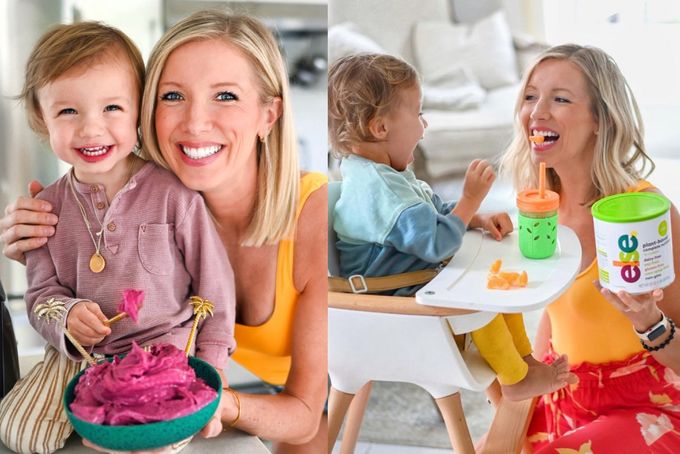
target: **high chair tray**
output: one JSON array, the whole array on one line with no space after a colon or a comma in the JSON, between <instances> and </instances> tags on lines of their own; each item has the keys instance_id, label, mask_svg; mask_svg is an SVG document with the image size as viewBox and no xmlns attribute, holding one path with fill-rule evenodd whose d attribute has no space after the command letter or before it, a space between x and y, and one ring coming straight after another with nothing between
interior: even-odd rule
<instances>
[{"instance_id":1,"label":"high chair tray","mask_svg":"<svg viewBox=\"0 0 680 454\"><path fill-rule=\"evenodd\" d=\"M476 230L466 231L461 248L444 269L429 283L416 293L416 302L423 305L497 312L523 312L539 309L555 299L568 288L578 273L581 262L581 247L578 238L570 228L560 225L558 229L558 244L554 255L550 258L537 260L524 258L519 251L518 234L514 231L499 242L486 233ZM487 288L487 279L491 265L497 258L502 260L502 271L528 272L528 283L526 287L501 290Z\"/></svg>"}]
</instances>

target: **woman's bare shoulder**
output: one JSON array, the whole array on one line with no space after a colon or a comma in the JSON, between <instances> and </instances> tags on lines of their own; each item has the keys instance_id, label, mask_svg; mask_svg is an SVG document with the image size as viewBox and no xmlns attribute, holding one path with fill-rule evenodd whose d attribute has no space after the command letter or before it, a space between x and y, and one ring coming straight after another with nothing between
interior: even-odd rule
<instances>
[{"instance_id":1,"label":"woman's bare shoulder","mask_svg":"<svg viewBox=\"0 0 680 454\"><path fill-rule=\"evenodd\" d=\"M299 290L304 289L309 281L317 273L319 268L323 271L323 277L326 273L327 263L327 203L328 197L327 184L323 184L311 193L304 203L297 221L295 232L295 268L294 275L295 287Z\"/></svg>"}]
</instances>

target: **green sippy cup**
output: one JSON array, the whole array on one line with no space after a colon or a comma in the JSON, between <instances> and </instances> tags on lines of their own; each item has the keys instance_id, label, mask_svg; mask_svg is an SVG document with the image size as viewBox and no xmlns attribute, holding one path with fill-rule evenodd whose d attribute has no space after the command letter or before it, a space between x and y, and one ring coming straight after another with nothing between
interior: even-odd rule
<instances>
[{"instance_id":1,"label":"green sippy cup","mask_svg":"<svg viewBox=\"0 0 680 454\"><path fill-rule=\"evenodd\" d=\"M517 197L517 204L519 211L518 221L519 229L519 244L522 255L531 259L541 259L550 257L554 254L557 243L557 211L559 204L559 196L556 192L545 189L545 163L540 162L539 189L531 189L520 192Z\"/></svg>"}]
</instances>

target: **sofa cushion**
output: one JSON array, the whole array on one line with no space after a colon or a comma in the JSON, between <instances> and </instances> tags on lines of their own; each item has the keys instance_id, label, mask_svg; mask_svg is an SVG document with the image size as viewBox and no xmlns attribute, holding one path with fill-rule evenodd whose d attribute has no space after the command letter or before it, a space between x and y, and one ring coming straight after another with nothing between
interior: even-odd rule
<instances>
[{"instance_id":1,"label":"sofa cushion","mask_svg":"<svg viewBox=\"0 0 680 454\"><path fill-rule=\"evenodd\" d=\"M435 177L457 172L464 172L471 160L477 158L495 159L511 141L513 126L513 113L519 90L519 83L486 92L485 102L477 109L466 111L424 110L424 117L428 125L420 145L426 160L426 169L430 176Z\"/></svg>"},{"instance_id":2,"label":"sofa cushion","mask_svg":"<svg viewBox=\"0 0 680 454\"><path fill-rule=\"evenodd\" d=\"M449 21L421 21L416 24L413 37L414 50L418 67L425 81L440 80L448 74L456 74L461 68L470 69L482 87L488 90L516 83L519 79L515 51L513 45L511 33L503 11L498 11L474 24L455 24Z\"/></svg>"},{"instance_id":3,"label":"sofa cushion","mask_svg":"<svg viewBox=\"0 0 680 454\"><path fill-rule=\"evenodd\" d=\"M465 110L478 108L485 99L486 93L481 87L475 83L469 83L458 86L446 87L423 85L422 89L423 105L423 109L432 110Z\"/></svg>"},{"instance_id":4,"label":"sofa cushion","mask_svg":"<svg viewBox=\"0 0 680 454\"><path fill-rule=\"evenodd\" d=\"M440 79L432 79L423 82L422 86L423 102L423 109L462 110L478 108L484 100L486 93L477 83L474 76L470 71L464 68L459 68L457 72L446 74Z\"/></svg>"},{"instance_id":5,"label":"sofa cushion","mask_svg":"<svg viewBox=\"0 0 680 454\"><path fill-rule=\"evenodd\" d=\"M328 31L328 53L329 61L332 62L344 56L362 53L386 53L381 46L361 32L359 28L356 24L349 22L346 22L330 27Z\"/></svg>"}]
</instances>

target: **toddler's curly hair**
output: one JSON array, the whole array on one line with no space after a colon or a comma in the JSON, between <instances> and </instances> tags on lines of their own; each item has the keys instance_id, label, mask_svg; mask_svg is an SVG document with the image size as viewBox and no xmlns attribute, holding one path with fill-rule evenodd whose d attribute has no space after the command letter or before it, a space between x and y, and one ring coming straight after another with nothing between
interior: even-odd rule
<instances>
[{"instance_id":1,"label":"toddler's curly hair","mask_svg":"<svg viewBox=\"0 0 680 454\"><path fill-rule=\"evenodd\" d=\"M373 142L377 139L369 132L369 123L374 117L387 114L398 106L399 98L398 93L419 83L417 71L408 63L393 56L382 54L357 54L338 59L329 69L328 82L328 117L329 139L333 153L337 156L346 156L350 154L352 145L362 142Z\"/></svg>"}]
</instances>

